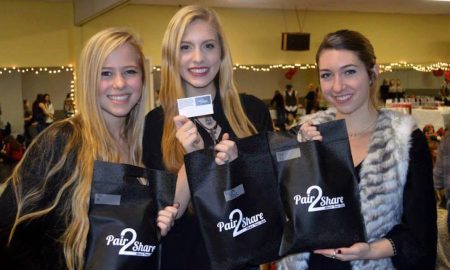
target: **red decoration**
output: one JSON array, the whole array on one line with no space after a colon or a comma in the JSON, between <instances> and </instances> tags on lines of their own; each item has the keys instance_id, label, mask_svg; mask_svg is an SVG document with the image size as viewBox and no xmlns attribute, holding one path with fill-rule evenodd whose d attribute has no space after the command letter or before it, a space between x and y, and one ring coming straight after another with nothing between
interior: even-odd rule
<instances>
[{"instance_id":1,"label":"red decoration","mask_svg":"<svg viewBox=\"0 0 450 270\"><path fill-rule=\"evenodd\" d=\"M436 69L438 70L433 70L432 72L434 76L439 77L444 75L444 71L441 69Z\"/></svg>"},{"instance_id":2,"label":"red decoration","mask_svg":"<svg viewBox=\"0 0 450 270\"><path fill-rule=\"evenodd\" d=\"M444 74L445 78L445 80L450 81L450 69L448 70L446 70Z\"/></svg>"},{"instance_id":3,"label":"red decoration","mask_svg":"<svg viewBox=\"0 0 450 270\"><path fill-rule=\"evenodd\" d=\"M296 68L290 68L285 74L285 78L289 80L292 80L293 77L296 73L298 69Z\"/></svg>"}]
</instances>

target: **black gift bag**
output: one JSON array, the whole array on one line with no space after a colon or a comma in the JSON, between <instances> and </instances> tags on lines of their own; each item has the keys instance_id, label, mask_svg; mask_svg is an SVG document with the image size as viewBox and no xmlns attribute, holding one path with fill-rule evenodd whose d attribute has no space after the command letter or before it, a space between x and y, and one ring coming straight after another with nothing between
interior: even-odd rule
<instances>
[{"instance_id":1,"label":"black gift bag","mask_svg":"<svg viewBox=\"0 0 450 270\"><path fill-rule=\"evenodd\" d=\"M157 212L166 206L173 204L176 181L175 176L166 172L148 169L125 164L117 164L99 161L95 161L89 211L89 221L90 225L86 251L86 269L118 270L143 269L159 269L159 256L158 247L160 240L159 231L156 225Z\"/></svg>"},{"instance_id":2,"label":"black gift bag","mask_svg":"<svg viewBox=\"0 0 450 270\"><path fill-rule=\"evenodd\" d=\"M224 165L216 165L214 158L215 154L213 150L201 150L185 155L185 163L194 207L198 217L203 239L211 262L211 269L224 270L241 269L247 265L257 265L277 259L285 217L283 213L279 192L278 184L272 162L266 134L264 133L242 139L237 142L239 157L233 161Z\"/></svg>"},{"instance_id":3,"label":"black gift bag","mask_svg":"<svg viewBox=\"0 0 450 270\"><path fill-rule=\"evenodd\" d=\"M344 119L317 125L318 129L323 137L323 141L311 141L299 143L294 136L275 134L269 135L272 155L280 183L280 193L288 220L285 225L280 252L282 256L289 254L326 248L334 248L350 246L356 242L366 242L365 228L360 208L358 185L353 163Z\"/></svg>"}]
</instances>

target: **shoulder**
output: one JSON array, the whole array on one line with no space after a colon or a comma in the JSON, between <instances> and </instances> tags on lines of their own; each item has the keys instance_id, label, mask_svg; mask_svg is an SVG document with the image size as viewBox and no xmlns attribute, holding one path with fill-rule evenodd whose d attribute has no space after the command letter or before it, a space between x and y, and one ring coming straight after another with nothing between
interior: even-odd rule
<instances>
[{"instance_id":1,"label":"shoulder","mask_svg":"<svg viewBox=\"0 0 450 270\"><path fill-rule=\"evenodd\" d=\"M299 124L301 125L307 121L311 121L315 125L330 121L335 120L336 116L336 109L333 107L331 107L326 110L322 110L312 114L306 115L300 118Z\"/></svg>"},{"instance_id":2,"label":"shoulder","mask_svg":"<svg viewBox=\"0 0 450 270\"><path fill-rule=\"evenodd\" d=\"M162 124L164 120L164 112L161 106L158 106L150 111L146 116L145 121L146 125L148 125Z\"/></svg>"},{"instance_id":3,"label":"shoulder","mask_svg":"<svg viewBox=\"0 0 450 270\"><path fill-rule=\"evenodd\" d=\"M73 118L58 121L48 127L40 134L36 138L36 144L44 145L48 145L50 147L61 146L61 144L65 144L69 139L74 137L80 134L81 129L81 125L77 119Z\"/></svg>"},{"instance_id":4,"label":"shoulder","mask_svg":"<svg viewBox=\"0 0 450 270\"><path fill-rule=\"evenodd\" d=\"M380 114L378 122L387 126L390 126L395 129L397 134L401 137L409 137L414 130L417 129L417 124L415 119L413 116L402 113L395 111L384 109L380 110Z\"/></svg>"},{"instance_id":5,"label":"shoulder","mask_svg":"<svg viewBox=\"0 0 450 270\"><path fill-rule=\"evenodd\" d=\"M240 94L240 97L242 105L245 108L256 109L260 108L264 110L267 110L267 105L260 99L252 95L246 94Z\"/></svg>"}]
</instances>

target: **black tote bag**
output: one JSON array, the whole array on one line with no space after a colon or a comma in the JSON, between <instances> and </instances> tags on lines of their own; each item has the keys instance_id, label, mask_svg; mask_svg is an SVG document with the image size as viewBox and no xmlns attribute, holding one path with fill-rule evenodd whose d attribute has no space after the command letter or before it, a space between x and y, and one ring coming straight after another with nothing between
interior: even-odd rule
<instances>
[{"instance_id":1,"label":"black tote bag","mask_svg":"<svg viewBox=\"0 0 450 270\"><path fill-rule=\"evenodd\" d=\"M185 163L194 207L198 217L203 239L211 262L211 269L224 270L241 269L247 265L257 265L277 259L285 217L283 213L279 192L278 184L274 170L267 141L267 135L264 133L242 139L237 142L239 157L234 161L224 165L216 165L214 158L215 153L211 150L201 150L185 155Z\"/></svg>"},{"instance_id":2,"label":"black tote bag","mask_svg":"<svg viewBox=\"0 0 450 270\"><path fill-rule=\"evenodd\" d=\"M282 256L289 254L325 248L335 248L349 246L357 242L366 242L365 228L360 208L358 185L353 163L344 119L317 125L318 129L323 137L323 141L311 141L299 143L294 136L275 134L270 135L270 143L272 155L280 183L280 193L288 220L285 225L280 252Z\"/></svg>"},{"instance_id":3,"label":"black tote bag","mask_svg":"<svg viewBox=\"0 0 450 270\"><path fill-rule=\"evenodd\" d=\"M159 269L159 252L158 247L160 238L159 231L156 225L156 220L158 211L168 205L173 205L176 181L175 176L166 172L148 169L125 164L117 164L99 161L95 161L89 211L89 221L90 225L86 251L86 269L130 270L135 269ZM148 182L148 185L142 185L143 181Z\"/></svg>"}]
</instances>

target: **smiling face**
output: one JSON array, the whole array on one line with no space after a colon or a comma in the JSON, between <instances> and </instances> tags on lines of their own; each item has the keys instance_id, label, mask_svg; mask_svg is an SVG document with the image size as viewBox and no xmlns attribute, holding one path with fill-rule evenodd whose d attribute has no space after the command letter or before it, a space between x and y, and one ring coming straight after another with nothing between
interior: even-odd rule
<instances>
[{"instance_id":1,"label":"smiling face","mask_svg":"<svg viewBox=\"0 0 450 270\"><path fill-rule=\"evenodd\" d=\"M140 99L142 94L143 82L143 76L141 68L139 64L139 57L135 48L128 44L124 44L113 51L106 59L102 67L100 82L98 93L98 98L101 109L106 122L110 123L117 120L124 121L130 112Z\"/></svg>"},{"instance_id":2,"label":"smiling face","mask_svg":"<svg viewBox=\"0 0 450 270\"><path fill-rule=\"evenodd\" d=\"M353 51L346 50L326 49L321 52L318 63L321 89L325 98L342 114L352 114L360 112L364 110L369 110L369 106L372 106L370 102L370 88L371 82L366 68L364 64Z\"/></svg>"},{"instance_id":3,"label":"smiling face","mask_svg":"<svg viewBox=\"0 0 450 270\"><path fill-rule=\"evenodd\" d=\"M216 30L206 21L198 19L188 25L184 33L180 46L180 57L179 61L180 73L182 79L185 92L187 96L193 96L207 94L215 94L216 89L214 84L214 80L220 68L221 60L221 47Z\"/></svg>"}]
</instances>

